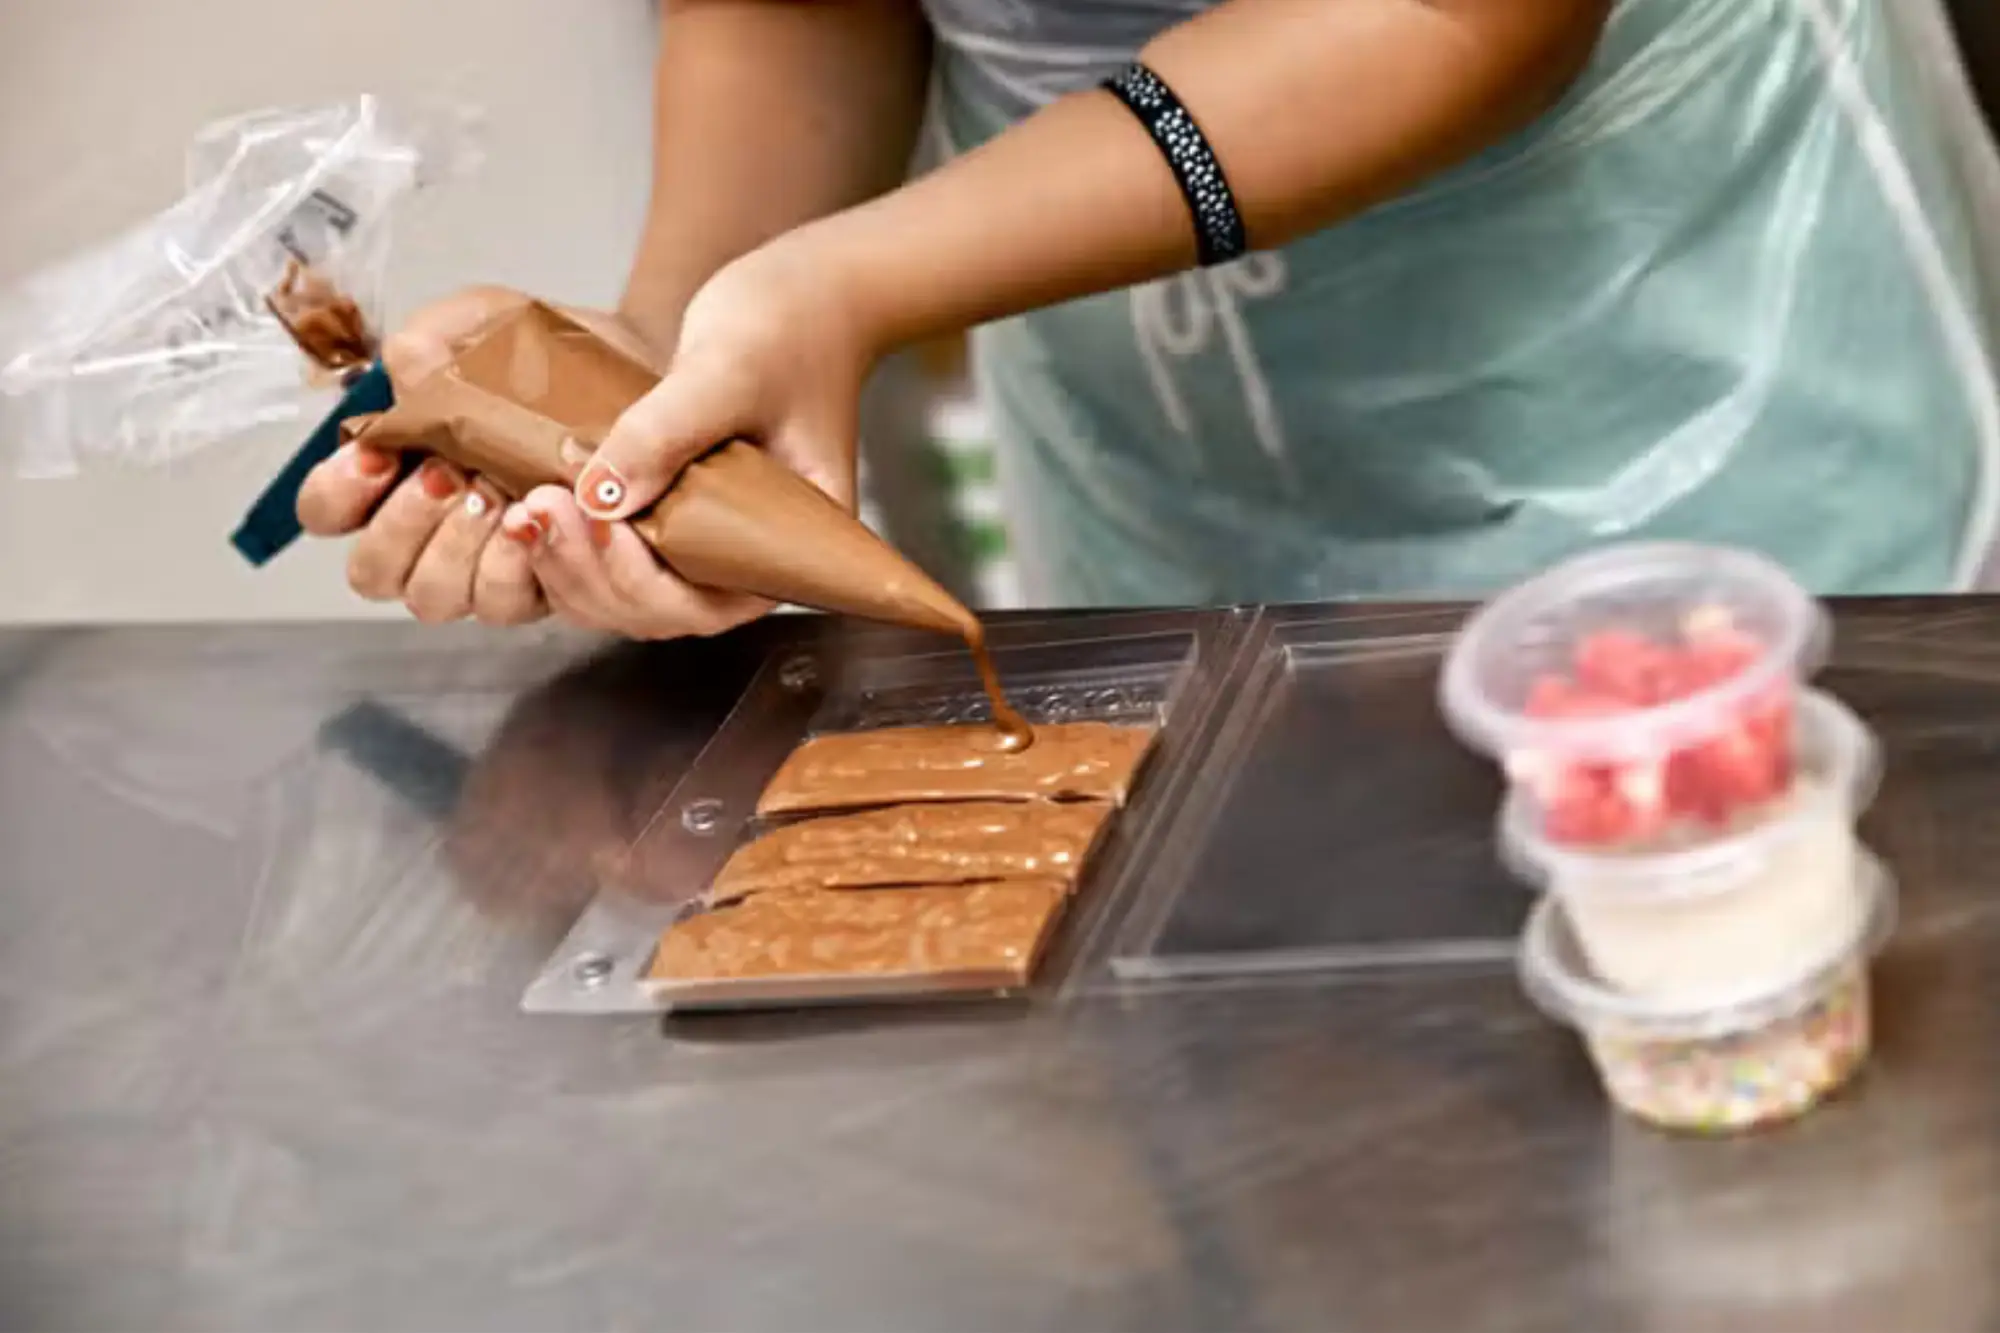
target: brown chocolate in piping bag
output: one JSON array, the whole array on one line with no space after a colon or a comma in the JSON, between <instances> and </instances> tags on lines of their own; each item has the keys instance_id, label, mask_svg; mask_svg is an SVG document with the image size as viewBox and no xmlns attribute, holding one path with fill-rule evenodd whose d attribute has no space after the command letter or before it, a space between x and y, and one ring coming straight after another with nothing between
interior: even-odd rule
<instances>
[{"instance_id":1,"label":"brown chocolate in piping bag","mask_svg":"<svg viewBox=\"0 0 2000 1333\"><path fill-rule=\"evenodd\" d=\"M696 584L958 635L970 646L1007 748L1025 748L1033 733L1002 694L978 617L812 484L748 443L730 442L688 466L658 503L630 524L676 574ZM362 440L387 448L416 447L446 457L518 499L539 484L570 484L581 457L603 440L624 410L658 383L657 374L568 316L524 297L518 306L503 309L456 349L450 363L409 383L395 382L396 404L362 430Z\"/></svg>"},{"instance_id":2,"label":"brown chocolate in piping bag","mask_svg":"<svg viewBox=\"0 0 2000 1333\"><path fill-rule=\"evenodd\" d=\"M377 347L358 305L323 278L295 260L289 260L277 286L266 296L266 306L308 358L323 370L340 373L363 368L378 357Z\"/></svg>"}]
</instances>

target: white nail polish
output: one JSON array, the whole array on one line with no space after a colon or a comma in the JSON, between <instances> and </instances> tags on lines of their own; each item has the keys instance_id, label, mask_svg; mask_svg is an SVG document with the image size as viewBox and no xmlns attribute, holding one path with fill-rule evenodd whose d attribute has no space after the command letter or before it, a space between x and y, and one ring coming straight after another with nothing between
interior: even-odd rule
<instances>
[{"instance_id":1,"label":"white nail polish","mask_svg":"<svg viewBox=\"0 0 2000 1333\"><path fill-rule=\"evenodd\" d=\"M598 506L603 509L609 509L616 506L624 499L624 487L614 478L607 477L600 479L593 491L593 496Z\"/></svg>"},{"instance_id":2,"label":"white nail polish","mask_svg":"<svg viewBox=\"0 0 2000 1333\"><path fill-rule=\"evenodd\" d=\"M464 502L465 511L469 517L477 518L482 517L488 512L489 503L485 496L476 489L469 489Z\"/></svg>"}]
</instances>

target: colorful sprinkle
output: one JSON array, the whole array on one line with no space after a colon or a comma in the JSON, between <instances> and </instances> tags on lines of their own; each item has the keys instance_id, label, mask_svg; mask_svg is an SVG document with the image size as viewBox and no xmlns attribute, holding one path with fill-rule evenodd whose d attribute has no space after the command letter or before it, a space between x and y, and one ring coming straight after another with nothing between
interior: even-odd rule
<instances>
[{"instance_id":1,"label":"colorful sprinkle","mask_svg":"<svg viewBox=\"0 0 2000 1333\"><path fill-rule=\"evenodd\" d=\"M1665 1039L1600 1032L1589 1035L1589 1046L1613 1101L1636 1117L1667 1128L1722 1134L1798 1117L1849 1080L1865 1060L1869 1047L1869 999L1865 969L1859 965L1835 979L1822 997L1807 1008L1755 1030L1704 1039Z\"/></svg>"}]
</instances>

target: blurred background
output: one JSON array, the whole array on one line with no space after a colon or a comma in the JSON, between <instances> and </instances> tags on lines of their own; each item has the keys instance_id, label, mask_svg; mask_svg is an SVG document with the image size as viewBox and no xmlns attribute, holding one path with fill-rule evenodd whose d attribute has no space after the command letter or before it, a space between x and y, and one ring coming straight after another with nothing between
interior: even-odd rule
<instances>
[{"instance_id":1,"label":"blurred background","mask_svg":"<svg viewBox=\"0 0 2000 1333\"><path fill-rule=\"evenodd\" d=\"M394 101L442 95L481 110L486 164L471 177L424 196L400 223L388 280L391 316L472 280L496 281L586 304L615 298L645 202L655 13L647 0L349 0L336 4L211 0L10 0L0 15L0 287L162 209L180 194L185 146L203 124L253 108L336 99L370 90ZM226 533L300 433L286 427L159 470L94 475L89 484L0 480L0 622L317 619L402 614L352 598L339 574L342 549L318 544L253 575L226 546ZM913 556L969 599L999 607L1017 599L979 402L965 381L961 348L927 347L888 366L873 389L864 419L867 516ZM1947 0L1969 73L1990 114L2000 103L2000 7L1991 0ZM1926 0L1905 0L1928 32L1940 83L1959 96L1958 59ZM108 539L141 529L145 542Z\"/></svg>"}]
</instances>

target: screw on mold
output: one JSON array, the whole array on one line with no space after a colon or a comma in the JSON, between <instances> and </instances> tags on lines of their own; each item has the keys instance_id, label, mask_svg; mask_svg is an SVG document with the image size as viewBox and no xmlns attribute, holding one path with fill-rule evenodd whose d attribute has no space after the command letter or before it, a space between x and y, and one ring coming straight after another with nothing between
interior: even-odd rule
<instances>
[{"instance_id":1,"label":"screw on mold","mask_svg":"<svg viewBox=\"0 0 2000 1333\"><path fill-rule=\"evenodd\" d=\"M575 983L582 988L592 989L602 986L609 980L614 967L612 958L602 953L593 951L580 954L571 962L571 976Z\"/></svg>"},{"instance_id":2,"label":"screw on mold","mask_svg":"<svg viewBox=\"0 0 2000 1333\"><path fill-rule=\"evenodd\" d=\"M813 657L807 654L801 654L788 659L780 669L780 683L788 690L795 693L805 692L818 682L818 667Z\"/></svg>"},{"instance_id":3,"label":"screw on mold","mask_svg":"<svg viewBox=\"0 0 2000 1333\"><path fill-rule=\"evenodd\" d=\"M714 834L722 826L724 807L722 801L711 798L702 798L689 803L682 809L681 820L684 829L693 834L704 836Z\"/></svg>"}]
</instances>

